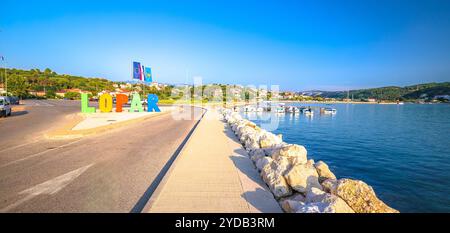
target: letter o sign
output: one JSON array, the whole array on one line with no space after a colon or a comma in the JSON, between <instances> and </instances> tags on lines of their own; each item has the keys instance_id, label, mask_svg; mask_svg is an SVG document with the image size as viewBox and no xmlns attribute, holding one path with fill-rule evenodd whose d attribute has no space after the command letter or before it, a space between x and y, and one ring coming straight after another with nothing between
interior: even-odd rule
<instances>
[{"instance_id":1,"label":"letter o sign","mask_svg":"<svg viewBox=\"0 0 450 233\"><path fill-rule=\"evenodd\" d=\"M111 95L107 93L103 94L102 94L99 99L99 105L100 111L104 113L111 112L113 107L113 100Z\"/></svg>"}]
</instances>

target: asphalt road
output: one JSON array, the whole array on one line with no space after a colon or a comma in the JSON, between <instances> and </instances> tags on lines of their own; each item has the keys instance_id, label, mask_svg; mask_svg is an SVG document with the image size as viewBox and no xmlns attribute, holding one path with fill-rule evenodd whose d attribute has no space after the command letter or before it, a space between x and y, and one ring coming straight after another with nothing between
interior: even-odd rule
<instances>
[{"instance_id":1,"label":"asphalt road","mask_svg":"<svg viewBox=\"0 0 450 233\"><path fill-rule=\"evenodd\" d=\"M40 139L45 132L61 126L65 121L65 116L75 113L80 111L80 105L78 101L68 101L60 100L62 101L40 100L25 100L21 106L13 106L17 110L12 112L12 116L5 118L0 118L0 144L0 152L7 148L11 148ZM0 162L2 159L0 156Z\"/></svg>"},{"instance_id":2,"label":"asphalt road","mask_svg":"<svg viewBox=\"0 0 450 233\"><path fill-rule=\"evenodd\" d=\"M130 212L142 197L162 168L173 154L195 124L197 120L174 120L170 114L154 117L142 122L100 134L79 139L63 140L47 140L40 136L49 127L53 127L53 123L58 124L64 123L64 116L79 110L79 104L71 102L38 101L28 103L25 113L16 115L10 118L1 118L0 123L0 132L4 130L10 135L0 137L0 212Z\"/></svg>"}]
</instances>

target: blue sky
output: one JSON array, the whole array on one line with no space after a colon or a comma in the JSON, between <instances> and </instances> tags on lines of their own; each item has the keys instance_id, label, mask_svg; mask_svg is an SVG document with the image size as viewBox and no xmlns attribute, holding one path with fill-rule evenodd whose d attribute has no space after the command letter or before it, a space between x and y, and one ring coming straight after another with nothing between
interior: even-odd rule
<instances>
[{"instance_id":1,"label":"blue sky","mask_svg":"<svg viewBox=\"0 0 450 233\"><path fill-rule=\"evenodd\" d=\"M0 5L0 53L6 57L8 66L25 69L48 67L57 72L92 77L103 77L113 80L127 80L131 78L131 62L135 60L152 67L155 80L166 83L178 83L193 82L186 76L201 76L205 83L229 83L261 85L278 84L282 90L307 90L311 89L336 90L394 85L406 85L427 82L450 81L450 1L445 0L437 1L368 0L360 1L191 1L84 1L25 1L1 0Z\"/></svg>"}]
</instances>

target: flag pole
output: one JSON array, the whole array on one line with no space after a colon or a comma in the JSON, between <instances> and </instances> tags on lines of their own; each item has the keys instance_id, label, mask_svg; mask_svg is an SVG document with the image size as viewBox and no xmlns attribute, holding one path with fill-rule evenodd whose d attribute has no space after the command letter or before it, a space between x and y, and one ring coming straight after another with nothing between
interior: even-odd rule
<instances>
[{"instance_id":1,"label":"flag pole","mask_svg":"<svg viewBox=\"0 0 450 233\"><path fill-rule=\"evenodd\" d=\"M3 55L2 58L2 59L4 63L5 77L4 83L5 87L4 85L6 96L8 96L7 81L7 66L6 61Z\"/></svg>"}]
</instances>

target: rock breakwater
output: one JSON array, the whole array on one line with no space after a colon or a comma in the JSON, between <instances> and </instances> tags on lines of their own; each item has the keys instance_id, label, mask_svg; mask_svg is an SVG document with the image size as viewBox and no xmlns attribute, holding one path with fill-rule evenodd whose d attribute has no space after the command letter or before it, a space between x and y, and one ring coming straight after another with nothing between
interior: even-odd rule
<instances>
[{"instance_id":1,"label":"rock breakwater","mask_svg":"<svg viewBox=\"0 0 450 233\"><path fill-rule=\"evenodd\" d=\"M246 150L263 180L267 185L285 212L292 213L398 213L398 211L390 207L378 198L372 188L362 181L343 178L338 180L326 163L322 161L315 163L313 159L308 160L306 147L300 145L283 142L282 135L276 135L261 128L251 121L244 119L237 113L229 109L222 109L221 111L225 120L233 131Z\"/></svg>"}]
</instances>

